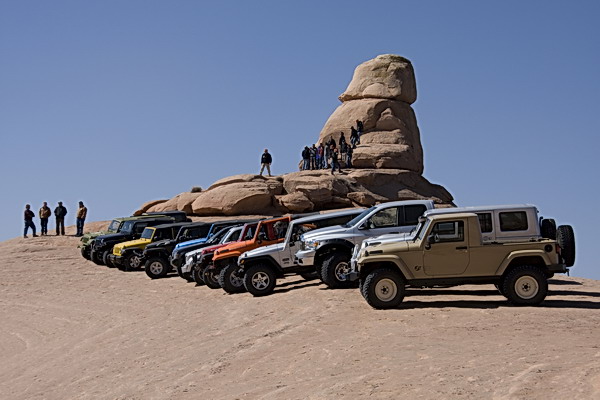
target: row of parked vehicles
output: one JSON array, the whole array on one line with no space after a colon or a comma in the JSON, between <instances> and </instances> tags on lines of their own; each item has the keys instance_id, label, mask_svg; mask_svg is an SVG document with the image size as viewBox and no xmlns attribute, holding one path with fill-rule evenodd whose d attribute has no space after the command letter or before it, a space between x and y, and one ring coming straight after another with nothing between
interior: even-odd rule
<instances>
[{"instance_id":1,"label":"row of parked vehicles","mask_svg":"<svg viewBox=\"0 0 600 400\"><path fill-rule=\"evenodd\" d=\"M402 302L407 287L444 287L465 284L492 284L512 303L518 305L535 305L544 300L548 291L548 279L556 273L566 273L575 262L575 241L572 227L568 225L556 226L554 220L539 217L537 207L530 205L471 207L435 209L431 200L415 200L383 203L367 209L359 208L323 213L292 215L259 220L232 220L213 222L193 222L181 211L151 213L113 220L105 232L88 233L82 237L80 246L83 257L97 264L128 270L143 269L151 279L160 279L174 270L184 279L212 289L221 288L229 293L248 292L255 296L266 296L274 291L278 280L290 275L299 275L306 279L319 279L331 288L357 287L367 302L375 308L395 308Z\"/></svg>"}]
</instances>

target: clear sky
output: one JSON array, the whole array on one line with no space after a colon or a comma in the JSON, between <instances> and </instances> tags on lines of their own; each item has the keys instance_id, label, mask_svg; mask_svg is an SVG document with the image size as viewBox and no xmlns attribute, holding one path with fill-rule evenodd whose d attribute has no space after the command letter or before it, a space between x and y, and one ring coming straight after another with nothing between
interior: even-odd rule
<instances>
[{"instance_id":1,"label":"clear sky","mask_svg":"<svg viewBox=\"0 0 600 400\"><path fill-rule=\"evenodd\" d=\"M128 215L147 199L169 198L194 186L206 187L219 178L235 174L258 172L261 150L268 146L274 158L273 173L296 171L302 146L313 143L331 112L340 104L336 97L346 88L357 65L380 54L393 53L410 58L416 70L418 99L414 105L425 151L425 176L432 182L442 184L453 194L458 205L536 203L543 215L574 226L578 249L574 275L600 279L600 268L595 251L598 245L596 199L600 198L597 154L600 149L600 1L192 1L0 1L0 178L1 240L22 234L22 209L28 201L36 211L45 199L53 208L60 199L71 210L66 223L73 224L77 200L88 204L90 221Z\"/></svg>"}]
</instances>

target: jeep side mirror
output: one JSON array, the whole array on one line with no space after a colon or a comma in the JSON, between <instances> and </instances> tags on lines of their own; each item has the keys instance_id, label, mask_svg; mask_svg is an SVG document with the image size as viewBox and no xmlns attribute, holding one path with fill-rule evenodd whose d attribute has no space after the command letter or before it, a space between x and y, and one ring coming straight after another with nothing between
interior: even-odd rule
<instances>
[{"instance_id":1,"label":"jeep side mirror","mask_svg":"<svg viewBox=\"0 0 600 400\"><path fill-rule=\"evenodd\" d=\"M429 250L430 249L432 244L436 243L436 239L435 235L431 234L433 235L429 235L426 240L425 249Z\"/></svg>"}]
</instances>

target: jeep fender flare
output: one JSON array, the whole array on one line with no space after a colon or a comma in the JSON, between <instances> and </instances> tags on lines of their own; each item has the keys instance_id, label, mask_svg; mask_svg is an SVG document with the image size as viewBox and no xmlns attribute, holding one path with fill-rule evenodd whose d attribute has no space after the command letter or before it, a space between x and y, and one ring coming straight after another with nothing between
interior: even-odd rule
<instances>
[{"instance_id":1,"label":"jeep fender flare","mask_svg":"<svg viewBox=\"0 0 600 400\"><path fill-rule=\"evenodd\" d=\"M554 264L550 258L549 253L541 249L536 249L534 250L519 250L511 252L503 261L499 267L496 271L496 275L499 276L504 275L504 274L512 263L514 261L520 258L537 258L542 260L544 265L542 266L545 268L550 265ZM527 262L528 265L532 262Z\"/></svg>"},{"instance_id":2,"label":"jeep fender flare","mask_svg":"<svg viewBox=\"0 0 600 400\"><path fill-rule=\"evenodd\" d=\"M343 239L328 239L330 240L325 240L319 243L319 245L315 251L315 258L322 258L326 254L333 250L340 248L346 250L352 254L355 245L351 242L347 240Z\"/></svg>"},{"instance_id":3,"label":"jeep fender flare","mask_svg":"<svg viewBox=\"0 0 600 400\"><path fill-rule=\"evenodd\" d=\"M264 256L259 256L246 259L243 265L241 268L245 271L253 265L260 263L264 263L272 267L277 276L279 277L283 276L283 270L279 264L269 255L262 255Z\"/></svg>"},{"instance_id":4,"label":"jeep fender flare","mask_svg":"<svg viewBox=\"0 0 600 400\"><path fill-rule=\"evenodd\" d=\"M395 255L390 254L388 255L369 255L367 262L362 265L359 270L359 276L364 279L365 271L369 271L374 264L378 265L393 264L397 270L401 273L406 280L410 280L414 278L414 276L412 272L401 258Z\"/></svg>"},{"instance_id":5,"label":"jeep fender flare","mask_svg":"<svg viewBox=\"0 0 600 400\"><path fill-rule=\"evenodd\" d=\"M146 258L147 257L157 257L164 258L168 260L170 255L164 248L155 248L151 249L145 249L143 252Z\"/></svg>"},{"instance_id":6,"label":"jeep fender flare","mask_svg":"<svg viewBox=\"0 0 600 400\"><path fill-rule=\"evenodd\" d=\"M143 254L143 250L133 247L135 248L131 248L123 249L121 252L121 257L123 257L123 258L128 255L128 254L133 252L133 253L137 252L140 256Z\"/></svg>"}]
</instances>

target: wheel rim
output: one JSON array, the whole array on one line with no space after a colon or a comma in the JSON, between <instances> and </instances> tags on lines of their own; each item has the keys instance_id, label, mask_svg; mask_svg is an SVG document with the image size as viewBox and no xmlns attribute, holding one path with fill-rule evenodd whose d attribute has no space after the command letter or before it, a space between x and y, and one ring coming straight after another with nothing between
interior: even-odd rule
<instances>
[{"instance_id":1,"label":"wheel rim","mask_svg":"<svg viewBox=\"0 0 600 400\"><path fill-rule=\"evenodd\" d=\"M375 286L375 294L378 299L385 302L391 301L397 295L398 291L397 285L392 279L384 278L377 282Z\"/></svg>"},{"instance_id":2,"label":"wheel rim","mask_svg":"<svg viewBox=\"0 0 600 400\"><path fill-rule=\"evenodd\" d=\"M230 281L233 286L237 287L241 287L243 284L243 280L234 270L231 274Z\"/></svg>"},{"instance_id":3,"label":"wheel rim","mask_svg":"<svg viewBox=\"0 0 600 400\"><path fill-rule=\"evenodd\" d=\"M208 281L209 281L214 284L217 284L218 286L218 280L212 270L211 270L204 273L204 278L205 282Z\"/></svg>"},{"instance_id":4,"label":"wheel rim","mask_svg":"<svg viewBox=\"0 0 600 400\"><path fill-rule=\"evenodd\" d=\"M138 268L140 263L140 258L138 256L134 256L131 258L130 265L133 268Z\"/></svg>"},{"instance_id":5,"label":"wheel rim","mask_svg":"<svg viewBox=\"0 0 600 400\"><path fill-rule=\"evenodd\" d=\"M515 291L518 296L523 299L530 299L536 296L539 291L539 286L536 280L531 276L521 276L515 283Z\"/></svg>"},{"instance_id":6,"label":"wheel rim","mask_svg":"<svg viewBox=\"0 0 600 400\"><path fill-rule=\"evenodd\" d=\"M152 274L158 275L162 273L163 269L163 267L161 263L157 261L150 263L149 269Z\"/></svg>"},{"instance_id":7,"label":"wheel rim","mask_svg":"<svg viewBox=\"0 0 600 400\"><path fill-rule=\"evenodd\" d=\"M345 281L347 275L350 271L350 264L346 262L339 262L335 268L335 273L334 271L336 278L340 281Z\"/></svg>"},{"instance_id":8,"label":"wheel rim","mask_svg":"<svg viewBox=\"0 0 600 400\"><path fill-rule=\"evenodd\" d=\"M252 284L255 289L259 290L263 290L267 288L270 282L270 279L267 273L260 271L262 272L256 272L252 277Z\"/></svg>"}]
</instances>

